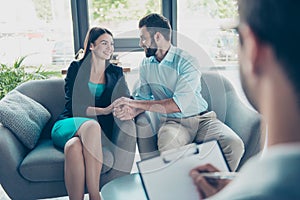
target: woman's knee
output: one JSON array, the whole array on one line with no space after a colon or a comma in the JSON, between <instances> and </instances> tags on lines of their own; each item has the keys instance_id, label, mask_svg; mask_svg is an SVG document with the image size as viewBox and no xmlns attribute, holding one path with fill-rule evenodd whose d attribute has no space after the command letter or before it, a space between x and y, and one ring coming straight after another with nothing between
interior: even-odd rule
<instances>
[{"instance_id":1,"label":"woman's knee","mask_svg":"<svg viewBox=\"0 0 300 200\"><path fill-rule=\"evenodd\" d=\"M78 137L74 137L70 139L69 139L65 145L64 150L65 155L77 155L82 154L82 144L79 138Z\"/></svg>"},{"instance_id":2,"label":"woman's knee","mask_svg":"<svg viewBox=\"0 0 300 200\"><path fill-rule=\"evenodd\" d=\"M90 120L81 125L81 126L78 131L78 134L82 144L85 150L88 150L93 152L100 151L101 149L102 142L101 139L101 128L98 122L94 120Z\"/></svg>"},{"instance_id":3,"label":"woman's knee","mask_svg":"<svg viewBox=\"0 0 300 200\"><path fill-rule=\"evenodd\" d=\"M82 136L87 135L88 135L93 138L99 136L97 137L101 136L101 127L99 123L97 121L93 120L89 120L89 121L84 122L78 130L78 135L82 137Z\"/></svg>"}]
</instances>

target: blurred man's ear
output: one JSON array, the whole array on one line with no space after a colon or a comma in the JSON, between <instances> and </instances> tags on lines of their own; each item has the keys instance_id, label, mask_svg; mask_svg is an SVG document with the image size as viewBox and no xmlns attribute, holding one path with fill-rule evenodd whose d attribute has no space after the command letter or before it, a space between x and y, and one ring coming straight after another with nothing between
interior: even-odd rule
<instances>
[{"instance_id":1,"label":"blurred man's ear","mask_svg":"<svg viewBox=\"0 0 300 200\"><path fill-rule=\"evenodd\" d=\"M260 49L261 45L258 39L249 26L245 25L240 25L239 28L239 32L242 43L241 44L241 50L245 59L247 59L248 65L248 67L251 67L251 69L249 69L252 73L259 74L261 69L260 68L259 62L260 58Z\"/></svg>"}]
</instances>

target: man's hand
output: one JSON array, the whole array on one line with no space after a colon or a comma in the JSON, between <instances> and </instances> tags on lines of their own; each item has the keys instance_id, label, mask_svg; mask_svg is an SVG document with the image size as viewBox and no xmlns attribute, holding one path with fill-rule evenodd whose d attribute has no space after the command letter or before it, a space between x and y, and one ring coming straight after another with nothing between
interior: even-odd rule
<instances>
[{"instance_id":1,"label":"man's hand","mask_svg":"<svg viewBox=\"0 0 300 200\"><path fill-rule=\"evenodd\" d=\"M129 105L121 105L123 106L116 107L114 108L113 115L120 119L121 120L129 120L133 119L137 114L136 111L137 110L133 108L128 106Z\"/></svg>"},{"instance_id":2,"label":"man's hand","mask_svg":"<svg viewBox=\"0 0 300 200\"><path fill-rule=\"evenodd\" d=\"M134 102L135 104L135 100L129 99L131 98L121 97L113 102L112 105L114 108L113 112L114 116L115 116L121 120L129 120L133 119L140 113L144 111L144 110L136 108Z\"/></svg>"},{"instance_id":3,"label":"man's hand","mask_svg":"<svg viewBox=\"0 0 300 200\"><path fill-rule=\"evenodd\" d=\"M132 103L133 103L134 100L131 99L126 97L122 97L117 99L112 103L112 104L114 108L121 108L126 105L126 106L133 107Z\"/></svg>"},{"instance_id":4,"label":"man's hand","mask_svg":"<svg viewBox=\"0 0 300 200\"><path fill-rule=\"evenodd\" d=\"M195 168L190 171L190 175L192 178L198 190L199 194L201 198L207 198L215 194L225 187L230 181L231 180L221 179L205 178L205 177L201 175L201 173L208 172L215 172L219 171L219 170L210 164L206 164L206 165L199 166Z\"/></svg>"}]
</instances>

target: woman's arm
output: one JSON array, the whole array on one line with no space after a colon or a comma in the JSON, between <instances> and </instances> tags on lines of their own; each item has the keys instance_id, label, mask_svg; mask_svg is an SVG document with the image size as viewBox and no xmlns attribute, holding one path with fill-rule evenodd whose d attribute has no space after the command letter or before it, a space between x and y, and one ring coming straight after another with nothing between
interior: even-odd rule
<instances>
[{"instance_id":1,"label":"woman's arm","mask_svg":"<svg viewBox=\"0 0 300 200\"><path fill-rule=\"evenodd\" d=\"M78 63L74 62L72 62L69 67L67 73L65 80L65 86L64 84L65 94L65 99L66 101L65 106L65 110L69 111L68 112L68 115L72 116L72 101L73 91L75 79L77 75L79 66L78 67Z\"/></svg>"},{"instance_id":2,"label":"woman's arm","mask_svg":"<svg viewBox=\"0 0 300 200\"><path fill-rule=\"evenodd\" d=\"M86 111L86 115L89 116L105 115L107 115L111 113L112 113L113 109L112 103L110 106L109 104L109 106L105 108L95 107L89 106Z\"/></svg>"}]
</instances>

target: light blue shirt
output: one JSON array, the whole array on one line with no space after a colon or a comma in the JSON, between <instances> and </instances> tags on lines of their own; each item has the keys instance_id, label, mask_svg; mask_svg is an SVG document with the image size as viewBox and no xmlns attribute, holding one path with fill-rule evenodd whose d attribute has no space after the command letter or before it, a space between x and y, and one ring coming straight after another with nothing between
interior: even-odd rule
<instances>
[{"instance_id":1,"label":"light blue shirt","mask_svg":"<svg viewBox=\"0 0 300 200\"><path fill-rule=\"evenodd\" d=\"M171 46L168 52L162 61L158 62L154 56L148 58L144 58L140 66L140 85L135 94L135 99L144 100L161 100L171 98L173 99L181 111L176 113L167 114L163 114L163 116L177 118L183 118L193 116L207 110L208 104L202 96L201 93L201 73L199 69L199 65L196 59L183 50L173 46Z\"/></svg>"},{"instance_id":2,"label":"light blue shirt","mask_svg":"<svg viewBox=\"0 0 300 200\"><path fill-rule=\"evenodd\" d=\"M239 175L227 186L215 195L209 198L211 200L222 200L226 199L235 200L270 200L293 199L300 199L300 191L299 186L300 172L299 168L300 164L300 143L293 143L288 144L278 144L268 148L264 154L258 154L247 161L240 170Z\"/></svg>"}]
</instances>

